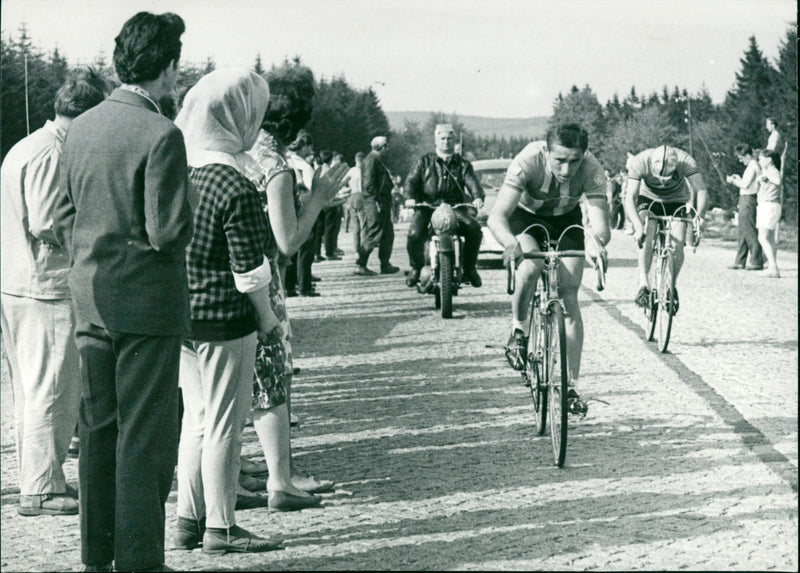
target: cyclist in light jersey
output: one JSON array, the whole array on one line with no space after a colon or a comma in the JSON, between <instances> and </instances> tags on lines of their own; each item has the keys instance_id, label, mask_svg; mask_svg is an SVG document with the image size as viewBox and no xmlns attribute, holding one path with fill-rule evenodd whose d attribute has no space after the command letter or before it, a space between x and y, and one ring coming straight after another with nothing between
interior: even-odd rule
<instances>
[{"instance_id":1,"label":"cyclist in light jersey","mask_svg":"<svg viewBox=\"0 0 800 573\"><path fill-rule=\"evenodd\" d=\"M699 229L707 206L707 187L694 159L686 152L677 148L664 145L641 152L628 160L628 182L625 203L626 214L632 223L634 232L633 236L638 246L637 260L639 273L639 286L635 301L636 305L644 308L648 303L651 286L647 280L652 258L652 241L655 230L655 222L651 222L644 228L645 215L649 208L655 215L674 215L677 210L687 205L691 207L693 202L692 191L696 196L696 214L694 224ZM684 223L678 223L671 228L675 247L674 258L674 274L677 279L684 260L683 251L686 231ZM678 311L678 293L674 289L673 314ZM683 210L678 215L690 217L691 211Z\"/></svg>"},{"instance_id":2,"label":"cyclist in light jersey","mask_svg":"<svg viewBox=\"0 0 800 573\"><path fill-rule=\"evenodd\" d=\"M506 357L513 369L524 370L529 324L528 312L544 262L540 260L523 260L521 254L543 250L544 234L538 228L525 231L531 224L538 223L547 228L551 239L556 241L566 228L582 222L581 200L584 199L587 218L597 243L591 239L584 242L584 230L576 229L567 232L559 245L560 250L587 250L587 259L606 258L605 245L610 238L604 169L588 149L588 134L577 124L563 124L549 129L545 141L530 142L511 162L487 224L495 236L505 247L504 263L518 265L517 287L512 297L512 332L507 345ZM566 307L566 330L571 382L569 396L570 410L575 413L585 413L587 405L579 399L576 389L583 343L583 326L577 295L583 272L583 261L576 258L564 258L561 265L559 292Z\"/></svg>"}]
</instances>

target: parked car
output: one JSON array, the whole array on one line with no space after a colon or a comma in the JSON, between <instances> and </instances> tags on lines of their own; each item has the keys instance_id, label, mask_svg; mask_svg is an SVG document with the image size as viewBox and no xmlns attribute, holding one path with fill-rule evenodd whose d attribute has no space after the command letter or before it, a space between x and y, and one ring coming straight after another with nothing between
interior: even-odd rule
<instances>
[{"instance_id":1,"label":"parked car","mask_svg":"<svg viewBox=\"0 0 800 573\"><path fill-rule=\"evenodd\" d=\"M486 225L489 214L493 206L500 188L505 178L506 172L511 162L511 159L490 159L472 161L473 168L483 187L485 194L484 206L478 214L478 220L482 226L483 238L479 253L479 260L485 255L503 255L504 247L499 243Z\"/></svg>"}]
</instances>

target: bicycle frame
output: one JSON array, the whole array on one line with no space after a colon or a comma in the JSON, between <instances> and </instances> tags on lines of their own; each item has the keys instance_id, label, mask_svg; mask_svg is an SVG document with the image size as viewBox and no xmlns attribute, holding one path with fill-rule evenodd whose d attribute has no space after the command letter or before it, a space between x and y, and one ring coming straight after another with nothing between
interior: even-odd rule
<instances>
[{"instance_id":1,"label":"bicycle frame","mask_svg":"<svg viewBox=\"0 0 800 573\"><path fill-rule=\"evenodd\" d=\"M674 309L670 302L675 291L675 262L676 242L673 231L676 224L686 224L691 226L693 233L692 245L694 250L700 241L700 228L695 228L694 218L689 216L693 210L697 214L693 207L686 205L681 207L672 215L657 215L652 211L653 202L645 214L645 230L651 220L656 224L651 241L652 249L650 256L650 295L648 304L644 307L646 339L653 340L658 325L658 347L661 352L666 352L671 331ZM686 216L678 216L683 210ZM683 232L684 239L687 233ZM663 211L663 205L659 204Z\"/></svg>"},{"instance_id":2,"label":"bicycle frame","mask_svg":"<svg viewBox=\"0 0 800 573\"><path fill-rule=\"evenodd\" d=\"M525 229L524 233L536 227L540 227L546 236L542 251L523 254L524 259L539 259L544 261L540 283L531 300L529 319L531 323L530 338L526 356L526 366L522 373L523 380L530 389L534 405L537 430L540 435L546 431L547 411L550 416L550 431L555 465L561 467L565 462L567 443L568 391L572 377L568 357L565 325L566 307L559 293L560 280L559 273L562 258L585 256L585 250L560 250L559 246L566 233L573 229L585 230L579 225L573 225L565 229L556 241L552 241L546 228L540 224L534 224ZM512 295L516 287L516 274L514 262L509 265L507 291ZM604 286L605 265L601 263L596 265L598 276L597 286L600 291Z\"/></svg>"}]
</instances>

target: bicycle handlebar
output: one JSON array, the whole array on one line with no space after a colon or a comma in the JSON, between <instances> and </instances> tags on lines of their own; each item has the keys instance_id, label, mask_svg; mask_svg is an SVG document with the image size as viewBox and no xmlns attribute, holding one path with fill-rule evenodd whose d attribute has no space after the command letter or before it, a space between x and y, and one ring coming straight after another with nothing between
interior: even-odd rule
<instances>
[{"instance_id":1,"label":"bicycle handlebar","mask_svg":"<svg viewBox=\"0 0 800 573\"><path fill-rule=\"evenodd\" d=\"M585 250L566 250L562 251L552 250L547 251L527 253L522 254L523 259L532 260L554 260L564 258L572 258L585 257ZM596 278L596 290L601 291L605 289L606 280L607 262L601 257L595 260ZM516 266L513 262L508 266L507 279L507 294L511 295L515 292L516 272Z\"/></svg>"}]
</instances>

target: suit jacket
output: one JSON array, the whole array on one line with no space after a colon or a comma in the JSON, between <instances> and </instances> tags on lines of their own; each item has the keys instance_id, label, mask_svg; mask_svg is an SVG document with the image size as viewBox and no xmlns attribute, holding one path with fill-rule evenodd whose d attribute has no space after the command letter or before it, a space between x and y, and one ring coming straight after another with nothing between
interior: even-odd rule
<instances>
[{"instance_id":1,"label":"suit jacket","mask_svg":"<svg viewBox=\"0 0 800 573\"><path fill-rule=\"evenodd\" d=\"M364 159L362 166L362 194L364 198L376 200L381 206L390 207L392 202L391 195L394 185L389 172L383 163L375 152L371 151Z\"/></svg>"},{"instance_id":2,"label":"suit jacket","mask_svg":"<svg viewBox=\"0 0 800 573\"><path fill-rule=\"evenodd\" d=\"M144 97L125 89L117 89L103 102L75 119L66 138L61 162L61 194L58 201L55 220L57 240L70 254L71 265L69 282L77 313L85 320L111 330L142 335L185 335L189 333L189 302L184 250L192 238L193 229L185 147L181 131L169 120L158 113L154 105Z\"/></svg>"}]
</instances>

